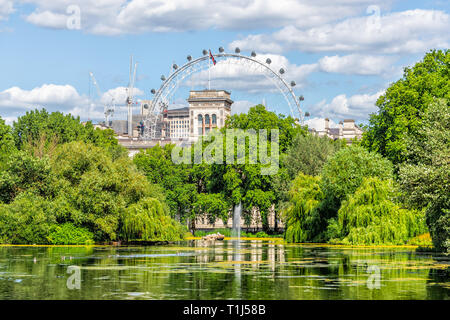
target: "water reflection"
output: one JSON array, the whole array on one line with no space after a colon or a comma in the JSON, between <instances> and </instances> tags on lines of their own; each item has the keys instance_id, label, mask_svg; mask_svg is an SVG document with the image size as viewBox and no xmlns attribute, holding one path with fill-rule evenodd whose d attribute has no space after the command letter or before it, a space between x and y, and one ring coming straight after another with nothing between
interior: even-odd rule
<instances>
[{"instance_id":1,"label":"water reflection","mask_svg":"<svg viewBox=\"0 0 450 320\"><path fill-rule=\"evenodd\" d=\"M196 241L185 242L174 245L147 247L0 247L0 299L448 299L450 290L449 259L443 256L417 253L412 249L398 248L352 248L312 245L287 245L281 242L260 240L256 241L231 240L214 242ZM80 268L80 289L69 288L67 284L70 276L67 272L72 265ZM71 279L74 284L78 279Z\"/></svg>"}]
</instances>

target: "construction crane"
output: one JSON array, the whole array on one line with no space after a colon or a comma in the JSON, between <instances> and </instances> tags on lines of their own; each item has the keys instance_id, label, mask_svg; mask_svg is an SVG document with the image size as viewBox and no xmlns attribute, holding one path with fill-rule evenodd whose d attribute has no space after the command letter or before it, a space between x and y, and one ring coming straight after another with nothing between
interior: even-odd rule
<instances>
[{"instance_id":1,"label":"construction crane","mask_svg":"<svg viewBox=\"0 0 450 320\"><path fill-rule=\"evenodd\" d=\"M110 126L110 119L113 115L115 110L115 100L109 92L108 94L111 99L110 102L105 104L104 106L105 124L106 126ZM93 72L89 72L91 78L94 85L96 85L95 86L100 100L102 98L102 94L100 88L94 75Z\"/></svg>"},{"instance_id":2,"label":"construction crane","mask_svg":"<svg viewBox=\"0 0 450 320\"><path fill-rule=\"evenodd\" d=\"M128 106L128 136L132 138L133 132L132 121L132 117L133 93L136 76L136 72L138 63L136 62L134 66L134 71L132 70L133 66L133 56L131 56L130 59L130 70L129 77L128 96L126 102Z\"/></svg>"}]
</instances>

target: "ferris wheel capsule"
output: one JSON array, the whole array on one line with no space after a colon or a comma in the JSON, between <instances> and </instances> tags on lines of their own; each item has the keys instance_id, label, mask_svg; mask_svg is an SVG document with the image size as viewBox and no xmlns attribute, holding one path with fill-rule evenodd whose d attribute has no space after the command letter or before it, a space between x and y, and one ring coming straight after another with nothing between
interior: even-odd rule
<instances>
[{"instance_id":1,"label":"ferris wheel capsule","mask_svg":"<svg viewBox=\"0 0 450 320\"><path fill-rule=\"evenodd\" d=\"M224 48L223 47L219 47L219 52L222 53L224 52Z\"/></svg>"},{"instance_id":2,"label":"ferris wheel capsule","mask_svg":"<svg viewBox=\"0 0 450 320\"><path fill-rule=\"evenodd\" d=\"M254 51L252 51L251 54L252 57L256 57L256 52Z\"/></svg>"},{"instance_id":3,"label":"ferris wheel capsule","mask_svg":"<svg viewBox=\"0 0 450 320\"><path fill-rule=\"evenodd\" d=\"M271 62L272 62L270 58L267 58L266 61L267 64L271 64Z\"/></svg>"},{"instance_id":4,"label":"ferris wheel capsule","mask_svg":"<svg viewBox=\"0 0 450 320\"><path fill-rule=\"evenodd\" d=\"M192 56L190 55L188 55L187 58L188 61L191 61L192 60Z\"/></svg>"}]
</instances>

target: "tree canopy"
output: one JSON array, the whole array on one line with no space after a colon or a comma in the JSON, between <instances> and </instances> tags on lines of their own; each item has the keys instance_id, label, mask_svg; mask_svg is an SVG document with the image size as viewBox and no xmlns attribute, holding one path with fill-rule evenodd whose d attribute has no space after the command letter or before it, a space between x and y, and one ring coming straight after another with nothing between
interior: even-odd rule
<instances>
[{"instance_id":1,"label":"tree canopy","mask_svg":"<svg viewBox=\"0 0 450 320\"><path fill-rule=\"evenodd\" d=\"M408 147L408 160L400 166L399 179L401 188L404 192L406 199L412 207L425 208L427 221L435 247L441 250L450 251L450 109L447 101L442 99L430 105L424 113L420 128L416 132L407 134L405 141Z\"/></svg>"},{"instance_id":2,"label":"tree canopy","mask_svg":"<svg viewBox=\"0 0 450 320\"><path fill-rule=\"evenodd\" d=\"M408 134L414 134L419 130L422 120L422 116L428 107L438 98L446 98L448 103L450 96L450 49L445 50L434 50L426 54L423 60L410 67L405 68L402 78L389 86L385 93L377 100L376 104L379 109L377 113L371 114L369 126L363 136L362 145L372 151L378 152L389 159L395 164L403 162L407 157L407 145L404 138Z\"/></svg>"}]
</instances>

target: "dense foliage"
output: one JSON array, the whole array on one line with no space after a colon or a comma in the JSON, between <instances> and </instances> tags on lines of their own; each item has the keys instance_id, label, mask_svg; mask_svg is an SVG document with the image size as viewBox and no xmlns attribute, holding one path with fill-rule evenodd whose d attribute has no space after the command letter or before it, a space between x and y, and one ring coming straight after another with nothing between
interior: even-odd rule
<instances>
[{"instance_id":1,"label":"dense foliage","mask_svg":"<svg viewBox=\"0 0 450 320\"><path fill-rule=\"evenodd\" d=\"M172 158L180 149L173 145L157 146L141 152L131 161L110 130L95 129L90 122L83 124L72 116L35 110L18 119L10 129L0 118L0 243L44 243L65 244L120 240L138 240L153 241L182 239L184 231L182 224L188 224L193 233L197 234L195 222L199 217L214 223L218 218L226 223L236 205L241 204L243 217L247 226L255 213L265 232L269 232L269 212L275 211L275 224L280 217L286 223L285 237L288 242L327 242L353 244L405 244L414 239L427 239L429 230L436 250L450 250L450 184L449 180L450 148L449 77L450 51L432 51L413 67L405 69L403 78L392 84L377 101L379 112L372 115L362 141L347 146L345 141L333 141L326 137L317 137L288 117L270 112L262 104L251 108L248 113L230 116L224 128L212 132L183 153L187 163L174 163ZM227 135L237 133L228 129L267 130L269 142L278 135L270 129L278 129L279 145L268 143L267 155L280 155L269 165L259 156L252 159L253 151L260 151L261 145L253 148L248 137L238 135L235 141L244 141L242 148L227 145ZM196 161L199 152L216 162ZM227 147L235 151L232 160L227 157ZM243 155L242 162L237 161L239 155Z\"/></svg>"},{"instance_id":2,"label":"dense foliage","mask_svg":"<svg viewBox=\"0 0 450 320\"><path fill-rule=\"evenodd\" d=\"M324 166L321 174L322 178L322 188L326 198L327 217L331 217L335 216L343 200L346 200L347 196L353 194L360 185L365 177L378 177L382 179L392 178L392 165L389 160L385 159L379 153L369 152L360 146L353 145L344 148L331 157Z\"/></svg>"},{"instance_id":3,"label":"dense foliage","mask_svg":"<svg viewBox=\"0 0 450 320\"><path fill-rule=\"evenodd\" d=\"M380 111L371 115L369 129L364 133L362 145L372 151L376 151L389 159L395 164L401 163L407 158L406 154L408 146L404 138L408 134L414 134L419 131L423 113L436 98L450 98L450 50L434 50L426 54L423 60L410 67L404 68L403 78L392 84L378 100L376 104Z\"/></svg>"},{"instance_id":4,"label":"dense foliage","mask_svg":"<svg viewBox=\"0 0 450 320\"><path fill-rule=\"evenodd\" d=\"M172 219L166 213L160 201L154 198L145 198L130 206L124 211L122 219L122 234L124 239L129 240L161 241L170 240L182 240L184 232L185 232L181 225Z\"/></svg>"},{"instance_id":5,"label":"dense foliage","mask_svg":"<svg viewBox=\"0 0 450 320\"><path fill-rule=\"evenodd\" d=\"M295 177L300 172L311 176L319 175L328 158L331 156L343 146L343 140L334 141L325 136L321 137L311 134L300 134L295 136L292 143L286 155L284 162L287 172L291 177Z\"/></svg>"},{"instance_id":6,"label":"dense foliage","mask_svg":"<svg viewBox=\"0 0 450 320\"><path fill-rule=\"evenodd\" d=\"M395 200L395 192L392 179L382 180L378 178L365 178L358 189L344 201L338 213L338 221L337 226L333 223L329 225L330 235L335 237L334 241L352 244L392 244L396 245L405 244L412 238L421 234L426 233L427 229L425 223L423 212L419 212L402 208Z\"/></svg>"},{"instance_id":7,"label":"dense foliage","mask_svg":"<svg viewBox=\"0 0 450 320\"><path fill-rule=\"evenodd\" d=\"M300 172L299 175L294 179L290 193L290 206L286 211L286 217L287 225L285 237L288 242L316 242L321 230L321 226L323 223L320 213L320 204L324 197L320 187L320 178L306 175Z\"/></svg>"},{"instance_id":8,"label":"dense foliage","mask_svg":"<svg viewBox=\"0 0 450 320\"><path fill-rule=\"evenodd\" d=\"M434 246L440 250L450 252L450 108L447 100L440 100L428 107L427 111L424 113L422 123L419 130L406 136L406 143L408 147L407 161L400 166L399 181L408 202L412 207L424 208L426 212L427 222L433 240Z\"/></svg>"},{"instance_id":9,"label":"dense foliage","mask_svg":"<svg viewBox=\"0 0 450 320\"><path fill-rule=\"evenodd\" d=\"M299 127L291 117L285 117L266 110L264 106L258 105L249 110L248 114L233 115L226 122L226 126L219 132L213 132L206 138L195 144L193 148L186 151L189 158L194 159L194 148L202 151L211 150L211 155L220 159L222 163L209 164L204 162L188 164L173 164L171 156L174 145L157 146L137 154L133 161L152 183L157 183L163 188L173 216L178 216L183 221L189 221L191 230L195 232L195 219L199 217L206 217L211 223L218 219L226 222L235 205L242 203L243 215L246 223L250 223L253 211L257 210L266 229L268 228L268 214L273 204L278 202L280 198L274 187L275 182L283 172L273 175L261 175L261 167L268 167L259 160L252 164L249 160L250 147L245 144L245 159L244 163L237 163L237 153L235 153L234 164L226 163L226 145L227 129L259 130L264 129L278 129L280 146L279 150L283 155L290 145L297 134L305 134L305 130ZM220 133L224 140L224 144L215 149L216 137ZM268 140L272 139L270 130L268 130ZM275 165L278 171L278 161Z\"/></svg>"},{"instance_id":10,"label":"dense foliage","mask_svg":"<svg viewBox=\"0 0 450 320\"><path fill-rule=\"evenodd\" d=\"M159 186L152 185L137 169L115 139L110 139L109 133L80 123L78 119L58 113L49 114L43 110L29 113L15 123L12 133L0 122L0 130L2 141L1 156L5 158L0 168L0 242L5 243L32 244L83 244L116 240L128 240L132 234L134 240L145 239L179 240L184 232L180 224L169 217L169 210ZM142 225L140 230L134 225L133 234L129 233L130 221L138 214L142 216L148 215L151 219ZM155 215L149 202L161 209ZM146 232L152 228L158 228L159 232L150 234ZM16 145L11 144L13 134L16 139Z\"/></svg>"},{"instance_id":11,"label":"dense foliage","mask_svg":"<svg viewBox=\"0 0 450 320\"><path fill-rule=\"evenodd\" d=\"M82 141L102 147L115 156L124 155L126 151L119 146L112 129L103 130L94 128L91 122L81 123L79 117L74 118L71 114L65 115L59 112L48 113L45 109L37 110L37 109L28 112L13 123L12 134L16 147L20 149L27 149L32 152L37 156L41 156L45 153L50 153L54 149L56 145L74 141Z\"/></svg>"}]
</instances>

